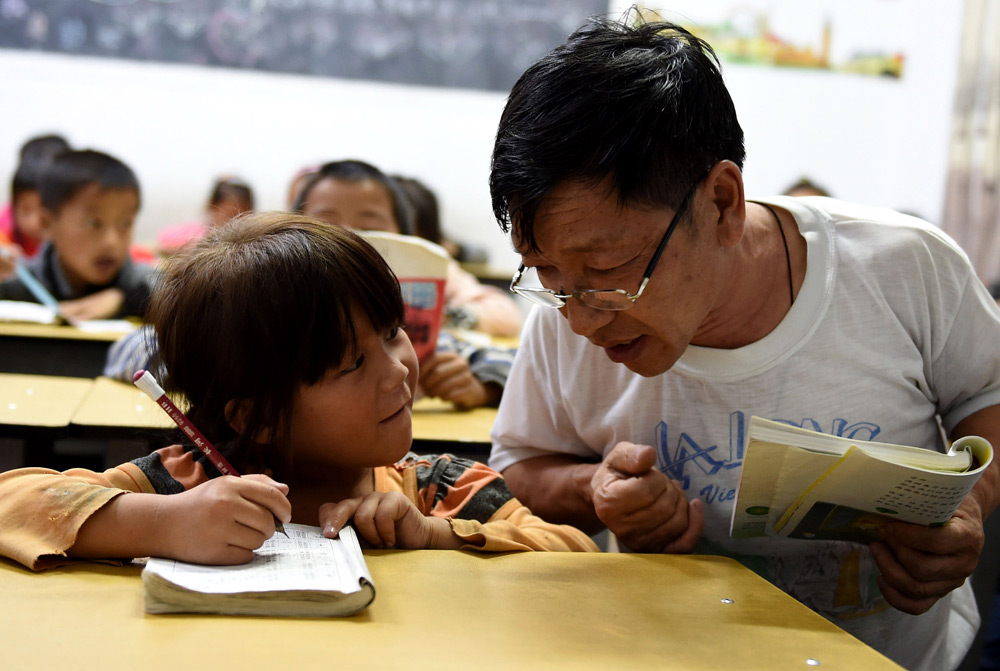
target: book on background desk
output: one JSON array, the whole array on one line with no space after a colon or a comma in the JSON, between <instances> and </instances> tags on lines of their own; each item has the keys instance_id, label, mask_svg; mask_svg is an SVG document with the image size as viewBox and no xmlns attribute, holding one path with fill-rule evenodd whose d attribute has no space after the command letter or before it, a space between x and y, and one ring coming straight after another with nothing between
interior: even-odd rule
<instances>
[{"instance_id":1,"label":"book on background desk","mask_svg":"<svg viewBox=\"0 0 1000 671\"><path fill-rule=\"evenodd\" d=\"M374 586L353 527L345 527L336 539L325 538L318 527L295 524L284 524L288 537L276 533L258 549L249 563L231 566L205 566L158 558L150 558L142 572L146 611L150 613L211 613L241 615L320 617L351 615L365 609L375 598Z\"/></svg>"},{"instance_id":2,"label":"book on background desk","mask_svg":"<svg viewBox=\"0 0 1000 671\"><path fill-rule=\"evenodd\" d=\"M27 301L18 301L0 300L0 322L8 322L42 324L57 325L66 323L64 319L55 308L40 304ZM104 333L128 333L136 328L135 324L126 319L96 319L75 322L71 325L83 332Z\"/></svg>"},{"instance_id":3,"label":"book on background desk","mask_svg":"<svg viewBox=\"0 0 1000 671\"><path fill-rule=\"evenodd\" d=\"M881 526L890 519L937 527L947 522L993 459L993 448L986 439L969 435L954 442L946 453L915 447L846 439L752 416L731 525L731 538L770 536L866 543L878 538Z\"/></svg>"}]
</instances>

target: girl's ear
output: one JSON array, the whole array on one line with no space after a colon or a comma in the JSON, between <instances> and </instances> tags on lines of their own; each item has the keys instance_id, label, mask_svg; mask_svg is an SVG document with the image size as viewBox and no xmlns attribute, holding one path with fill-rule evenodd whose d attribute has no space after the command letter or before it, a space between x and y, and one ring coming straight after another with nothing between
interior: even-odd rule
<instances>
[{"instance_id":1,"label":"girl's ear","mask_svg":"<svg viewBox=\"0 0 1000 671\"><path fill-rule=\"evenodd\" d=\"M243 435L252 407L251 403L244 399L233 399L228 402L225 407L225 415L228 425L238 434Z\"/></svg>"},{"instance_id":2,"label":"girl's ear","mask_svg":"<svg viewBox=\"0 0 1000 671\"><path fill-rule=\"evenodd\" d=\"M246 399L233 399L226 404L225 409L225 416L228 424L236 433L242 436L245 434L249 420L250 414L253 410L252 402ZM248 437L255 442L262 443L266 443L270 441L271 433L266 427L254 436Z\"/></svg>"}]
</instances>

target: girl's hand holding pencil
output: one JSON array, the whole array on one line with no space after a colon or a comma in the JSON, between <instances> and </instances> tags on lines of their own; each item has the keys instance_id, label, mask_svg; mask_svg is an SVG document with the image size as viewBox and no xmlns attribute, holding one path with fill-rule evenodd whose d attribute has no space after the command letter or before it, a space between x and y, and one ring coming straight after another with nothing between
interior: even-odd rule
<instances>
[{"instance_id":1,"label":"girl's hand holding pencil","mask_svg":"<svg viewBox=\"0 0 1000 671\"><path fill-rule=\"evenodd\" d=\"M230 463L185 415L180 410L166 394L151 373L144 370L138 370L133 377L134 384L164 410L196 447L204 453L223 476L231 476L231 479L241 479L240 475ZM266 538L273 534L275 530L285 533L282 522L291 520L290 505L287 500L288 486L258 475L250 477L262 483L261 477L281 491L281 499L285 502L276 509L269 506L273 514L273 524ZM265 501L258 496L247 499L261 506L265 505ZM245 524L250 523L237 518ZM255 547L259 547L262 540Z\"/></svg>"},{"instance_id":2,"label":"girl's hand holding pencil","mask_svg":"<svg viewBox=\"0 0 1000 671\"><path fill-rule=\"evenodd\" d=\"M243 477L225 476L213 479L179 494L158 497L157 527L161 536L160 543L166 550L162 555L192 563L214 565L242 564L252 560L254 550L275 533L276 519L290 520L291 506L287 498L288 486L263 475L249 474Z\"/></svg>"}]
</instances>

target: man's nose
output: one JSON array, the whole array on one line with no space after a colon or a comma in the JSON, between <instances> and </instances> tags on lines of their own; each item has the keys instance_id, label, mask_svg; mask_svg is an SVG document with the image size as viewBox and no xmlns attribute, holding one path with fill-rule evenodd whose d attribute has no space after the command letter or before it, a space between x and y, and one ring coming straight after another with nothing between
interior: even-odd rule
<instances>
[{"instance_id":1,"label":"man's nose","mask_svg":"<svg viewBox=\"0 0 1000 671\"><path fill-rule=\"evenodd\" d=\"M586 306L577 297L572 297L567 300L565 307L560 310L567 319L573 332L581 336L590 337L598 330L612 321L615 315L614 311L601 310Z\"/></svg>"}]
</instances>

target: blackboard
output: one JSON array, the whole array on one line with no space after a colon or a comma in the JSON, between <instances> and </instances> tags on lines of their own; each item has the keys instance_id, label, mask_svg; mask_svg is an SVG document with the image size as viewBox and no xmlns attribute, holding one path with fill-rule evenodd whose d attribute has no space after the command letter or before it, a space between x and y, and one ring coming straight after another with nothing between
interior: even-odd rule
<instances>
[{"instance_id":1,"label":"blackboard","mask_svg":"<svg viewBox=\"0 0 1000 671\"><path fill-rule=\"evenodd\" d=\"M607 13L608 0L1 0L0 5L0 47L132 59L228 67L439 86L507 91L525 68L562 41L590 15Z\"/></svg>"}]
</instances>

